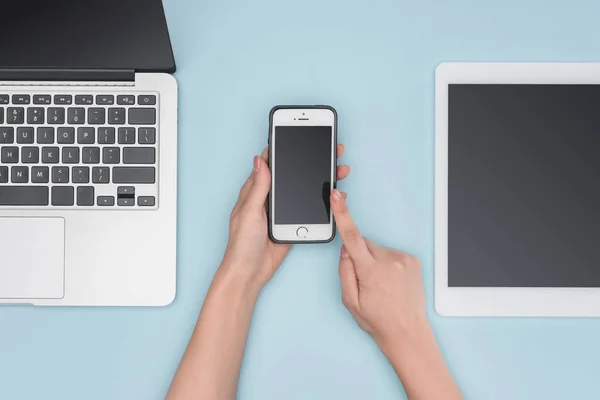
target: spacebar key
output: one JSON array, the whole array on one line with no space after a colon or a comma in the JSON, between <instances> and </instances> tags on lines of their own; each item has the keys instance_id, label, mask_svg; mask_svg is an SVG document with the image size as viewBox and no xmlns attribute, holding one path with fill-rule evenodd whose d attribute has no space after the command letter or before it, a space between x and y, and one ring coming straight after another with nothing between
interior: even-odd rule
<instances>
[{"instance_id":1,"label":"spacebar key","mask_svg":"<svg viewBox=\"0 0 600 400\"><path fill-rule=\"evenodd\" d=\"M135 183L148 184L155 183L155 167L113 167L113 183Z\"/></svg>"},{"instance_id":2,"label":"spacebar key","mask_svg":"<svg viewBox=\"0 0 600 400\"><path fill-rule=\"evenodd\" d=\"M49 188L45 186L0 186L0 206L47 206L49 203Z\"/></svg>"}]
</instances>

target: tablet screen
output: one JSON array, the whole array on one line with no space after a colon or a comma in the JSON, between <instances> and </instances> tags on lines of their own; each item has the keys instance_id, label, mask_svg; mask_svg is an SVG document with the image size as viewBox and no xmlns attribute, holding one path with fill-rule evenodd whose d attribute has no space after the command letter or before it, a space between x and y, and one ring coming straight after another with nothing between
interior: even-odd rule
<instances>
[{"instance_id":1,"label":"tablet screen","mask_svg":"<svg viewBox=\"0 0 600 400\"><path fill-rule=\"evenodd\" d=\"M449 84L448 149L448 287L600 287L600 85L537 85Z\"/></svg>"}]
</instances>

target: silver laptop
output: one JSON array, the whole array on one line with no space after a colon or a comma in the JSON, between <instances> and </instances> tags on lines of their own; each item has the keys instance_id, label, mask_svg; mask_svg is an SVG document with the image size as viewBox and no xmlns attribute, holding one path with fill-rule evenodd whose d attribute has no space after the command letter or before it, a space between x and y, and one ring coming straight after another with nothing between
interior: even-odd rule
<instances>
[{"instance_id":1,"label":"silver laptop","mask_svg":"<svg viewBox=\"0 0 600 400\"><path fill-rule=\"evenodd\" d=\"M56 1L24 0L0 5L14 17L3 29L14 34L0 42L0 162L0 304L67 305L158 306L172 303L176 290L177 91L176 80L170 75L175 66L161 0ZM69 35L58 28L61 20L69 21ZM23 25L31 29L28 35L17 35Z\"/></svg>"}]
</instances>

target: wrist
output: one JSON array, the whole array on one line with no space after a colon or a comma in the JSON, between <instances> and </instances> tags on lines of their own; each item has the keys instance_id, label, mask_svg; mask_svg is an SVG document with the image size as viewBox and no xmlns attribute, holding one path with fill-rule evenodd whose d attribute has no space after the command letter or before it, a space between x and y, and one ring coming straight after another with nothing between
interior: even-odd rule
<instances>
[{"instance_id":1,"label":"wrist","mask_svg":"<svg viewBox=\"0 0 600 400\"><path fill-rule=\"evenodd\" d=\"M235 293L243 297L248 300L256 301L263 285L259 284L258 281L248 274L246 268L242 265L235 264L224 260L218 269L213 282L218 286Z\"/></svg>"},{"instance_id":2,"label":"wrist","mask_svg":"<svg viewBox=\"0 0 600 400\"><path fill-rule=\"evenodd\" d=\"M404 329L400 332L383 337L377 341L379 346L384 354L393 365L409 363L411 359L426 351L431 348L436 348L437 346L433 332L426 318L415 320L410 328Z\"/></svg>"}]
</instances>

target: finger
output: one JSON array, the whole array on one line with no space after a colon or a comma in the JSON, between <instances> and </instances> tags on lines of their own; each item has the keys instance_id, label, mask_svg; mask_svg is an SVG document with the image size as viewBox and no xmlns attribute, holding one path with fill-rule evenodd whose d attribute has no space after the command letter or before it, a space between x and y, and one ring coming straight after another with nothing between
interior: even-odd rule
<instances>
[{"instance_id":1,"label":"finger","mask_svg":"<svg viewBox=\"0 0 600 400\"><path fill-rule=\"evenodd\" d=\"M258 209L263 208L270 189L271 181L271 176L267 165L263 158L255 155L253 164L254 169L251 179L252 183L244 203L246 207L252 208L256 207Z\"/></svg>"},{"instance_id":2,"label":"finger","mask_svg":"<svg viewBox=\"0 0 600 400\"><path fill-rule=\"evenodd\" d=\"M346 178L349 175L350 171L350 167L346 165L340 165L342 166L337 166L337 180L341 180Z\"/></svg>"},{"instance_id":3,"label":"finger","mask_svg":"<svg viewBox=\"0 0 600 400\"><path fill-rule=\"evenodd\" d=\"M254 169L253 171L250 175L247 180L244 184L240 192L239 201L243 201L247 195L252 185L252 180L254 172ZM260 158L263 159L268 165L268 150L266 147L261 154Z\"/></svg>"},{"instance_id":4,"label":"finger","mask_svg":"<svg viewBox=\"0 0 600 400\"><path fill-rule=\"evenodd\" d=\"M244 183L241 189L240 190L238 199L238 203L243 201L245 198L251 186L252 182L252 172L250 175Z\"/></svg>"},{"instance_id":5,"label":"finger","mask_svg":"<svg viewBox=\"0 0 600 400\"><path fill-rule=\"evenodd\" d=\"M249 192L252 185L252 180L254 172L254 169L253 171L250 175L247 180L242 187L238 198L238 204L243 203ZM268 150L269 149L265 148L262 153L260 157L262 159L268 164Z\"/></svg>"},{"instance_id":6,"label":"finger","mask_svg":"<svg viewBox=\"0 0 600 400\"><path fill-rule=\"evenodd\" d=\"M373 260L364 240L360 234L358 228L351 218L345 199L338 190L334 189L331 195L330 203L341 238L346 249L355 263L361 265L368 263Z\"/></svg>"},{"instance_id":7,"label":"finger","mask_svg":"<svg viewBox=\"0 0 600 400\"><path fill-rule=\"evenodd\" d=\"M337 145L337 158L339 158L343 155L345 148L345 146L341 143Z\"/></svg>"},{"instance_id":8,"label":"finger","mask_svg":"<svg viewBox=\"0 0 600 400\"><path fill-rule=\"evenodd\" d=\"M341 249L339 267L339 273L341 286L342 300L345 306L349 309L356 309L359 304L359 300L358 295L359 291L358 286L358 281L353 261L350 257L344 246L342 246Z\"/></svg>"},{"instance_id":9,"label":"finger","mask_svg":"<svg viewBox=\"0 0 600 400\"><path fill-rule=\"evenodd\" d=\"M342 197L345 201L347 198L347 193L345 192L340 192L342 196Z\"/></svg>"},{"instance_id":10,"label":"finger","mask_svg":"<svg viewBox=\"0 0 600 400\"><path fill-rule=\"evenodd\" d=\"M269 161L268 154L268 148L266 147L261 154L260 158L263 160L268 164L268 159Z\"/></svg>"}]
</instances>

